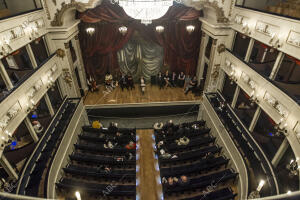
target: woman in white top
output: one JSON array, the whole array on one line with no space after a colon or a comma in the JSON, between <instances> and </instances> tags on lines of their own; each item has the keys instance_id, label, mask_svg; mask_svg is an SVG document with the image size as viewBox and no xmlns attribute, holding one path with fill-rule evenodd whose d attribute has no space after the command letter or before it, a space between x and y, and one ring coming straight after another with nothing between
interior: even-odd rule
<instances>
[{"instance_id":1,"label":"woman in white top","mask_svg":"<svg viewBox=\"0 0 300 200\"><path fill-rule=\"evenodd\" d=\"M145 88L146 86L144 77L142 76L140 80L140 84L142 93L144 96L145 90Z\"/></svg>"}]
</instances>

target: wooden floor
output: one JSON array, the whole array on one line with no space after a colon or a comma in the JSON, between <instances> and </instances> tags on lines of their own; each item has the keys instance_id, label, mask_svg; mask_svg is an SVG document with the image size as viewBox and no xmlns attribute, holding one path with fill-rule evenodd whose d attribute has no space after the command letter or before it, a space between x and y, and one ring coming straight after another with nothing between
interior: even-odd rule
<instances>
[{"instance_id":1,"label":"wooden floor","mask_svg":"<svg viewBox=\"0 0 300 200\"><path fill-rule=\"evenodd\" d=\"M149 85L146 86L146 91L144 95L141 92L139 85L136 85L134 89L129 91L125 88L123 92L120 87L115 88L111 93L107 93L104 86L99 86L99 91L93 93L89 92L86 97L84 103L86 105L109 104L115 104L138 103L161 102L186 101L193 101L200 100L200 97L195 97L195 95L190 92L189 94L185 95L182 88L171 88L161 89L157 86L153 86Z\"/></svg>"},{"instance_id":2,"label":"wooden floor","mask_svg":"<svg viewBox=\"0 0 300 200\"><path fill-rule=\"evenodd\" d=\"M161 193L162 189L161 185L157 184L156 178L158 177L159 173L155 168L156 161L154 157L154 150L152 145L153 141L152 137L153 131L152 129L148 130L137 130L137 134L140 138L138 143L140 146L139 151L138 149L139 155L139 159L137 162L140 168L137 174L137 176L139 179L139 184L137 188L137 192L140 196L140 200L158 200L158 194Z\"/></svg>"}]
</instances>

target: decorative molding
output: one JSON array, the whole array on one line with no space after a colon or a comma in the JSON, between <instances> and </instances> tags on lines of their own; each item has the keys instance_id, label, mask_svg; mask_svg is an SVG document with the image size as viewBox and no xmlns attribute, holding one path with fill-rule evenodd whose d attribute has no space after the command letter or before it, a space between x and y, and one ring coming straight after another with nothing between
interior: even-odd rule
<instances>
[{"instance_id":1,"label":"decorative molding","mask_svg":"<svg viewBox=\"0 0 300 200\"><path fill-rule=\"evenodd\" d=\"M52 1L56 7L57 4L57 1L56 0L52 0Z\"/></svg>"},{"instance_id":2,"label":"decorative molding","mask_svg":"<svg viewBox=\"0 0 300 200\"><path fill-rule=\"evenodd\" d=\"M56 55L61 58L63 59L65 56L66 55L64 50L62 49L57 49L56 51Z\"/></svg>"},{"instance_id":3,"label":"decorative molding","mask_svg":"<svg viewBox=\"0 0 300 200\"><path fill-rule=\"evenodd\" d=\"M43 6L46 13L47 19L50 20L51 20L51 16L49 10L47 2L47 0L43 0L42 3L43 1Z\"/></svg>"},{"instance_id":4,"label":"decorative molding","mask_svg":"<svg viewBox=\"0 0 300 200\"><path fill-rule=\"evenodd\" d=\"M88 9L88 8L92 8L95 5L101 4L102 2L102 0L91 0L87 3L75 2L75 0L71 0L71 2L66 4L67 3L63 2L61 4L61 9L57 9L56 13L55 14L54 18L51 22L51 26L63 26L63 16L66 11L71 9L75 9L79 11L80 12L82 12Z\"/></svg>"},{"instance_id":5,"label":"decorative molding","mask_svg":"<svg viewBox=\"0 0 300 200\"><path fill-rule=\"evenodd\" d=\"M227 47L223 44L219 44L221 45L218 45L217 50L218 53L220 54L224 52L225 52L226 48Z\"/></svg>"},{"instance_id":6,"label":"decorative molding","mask_svg":"<svg viewBox=\"0 0 300 200\"><path fill-rule=\"evenodd\" d=\"M235 2L235 0L231 0L231 3L229 9L228 17L231 17L232 15Z\"/></svg>"},{"instance_id":7,"label":"decorative molding","mask_svg":"<svg viewBox=\"0 0 300 200\"><path fill-rule=\"evenodd\" d=\"M218 3L219 2L215 0L211 2L207 0L207 1L204 2L204 6L213 7L211 8L215 9L217 18L217 22L220 23L228 23L229 21L229 19L225 16L223 8L219 7Z\"/></svg>"},{"instance_id":8,"label":"decorative molding","mask_svg":"<svg viewBox=\"0 0 300 200\"><path fill-rule=\"evenodd\" d=\"M74 39L77 40L79 40L79 35L75 35Z\"/></svg>"},{"instance_id":9,"label":"decorative molding","mask_svg":"<svg viewBox=\"0 0 300 200\"><path fill-rule=\"evenodd\" d=\"M262 21L258 20L256 24L255 29L256 31L266 35L270 37L274 36L273 35L274 33L274 35L278 33L280 28L277 26L272 25L268 23L266 23Z\"/></svg>"},{"instance_id":10,"label":"decorative molding","mask_svg":"<svg viewBox=\"0 0 300 200\"><path fill-rule=\"evenodd\" d=\"M287 43L289 44L297 47L300 48L300 33L298 32L294 32L296 31L291 30L288 36Z\"/></svg>"},{"instance_id":11,"label":"decorative molding","mask_svg":"<svg viewBox=\"0 0 300 200\"><path fill-rule=\"evenodd\" d=\"M64 43L65 48L68 49L70 48L70 46L68 42L66 43Z\"/></svg>"}]
</instances>

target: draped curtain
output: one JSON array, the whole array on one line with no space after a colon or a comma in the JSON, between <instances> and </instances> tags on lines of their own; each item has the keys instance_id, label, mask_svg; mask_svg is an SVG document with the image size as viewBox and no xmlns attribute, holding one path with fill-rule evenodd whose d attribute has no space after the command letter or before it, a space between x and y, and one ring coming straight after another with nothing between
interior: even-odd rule
<instances>
[{"instance_id":1,"label":"draped curtain","mask_svg":"<svg viewBox=\"0 0 300 200\"><path fill-rule=\"evenodd\" d=\"M142 76L144 76L148 81L153 75L157 75L163 65L163 48L159 45L150 41L144 40L136 31L135 33L125 46L118 52L118 61L121 73L128 74L132 74L135 80L136 80Z\"/></svg>"},{"instance_id":2,"label":"draped curtain","mask_svg":"<svg viewBox=\"0 0 300 200\"><path fill-rule=\"evenodd\" d=\"M123 9L117 5L109 3L111 1L104 0L101 5L95 8L78 14L82 22L79 26L80 30L80 41L87 73L99 81L103 79L104 74L109 71L114 75L118 75L120 71L133 73L137 70L141 70L137 74L142 74L149 78L150 74L154 74L160 67L156 66L154 71L154 66L160 63L159 61L150 61L156 58L158 48L154 45L158 45L163 48L163 52L159 51L163 57L163 65L173 71L178 72L183 71L189 74L195 74L198 59L201 34L201 24L198 19L202 14L202 12L179 4L174 4L162 18L153 21L150 25L146 26L138 21L127 16ZM136 34L132 34L136 31L144 40L139 39L139 43L144 45L136 45L134 39L129 42L130 39L135 38ZM121 25L125 25L128 29L126 35L122 35L118 30ZM186 25L195 25L195 30L190 35L186 30ZM165 29L163 33L157 33L154 28L158 25L163 25ZM95 32L92 36L88 35L85 30L89 27L95 27ZM138 54L136 47L139 47L140 53L145 58L140 60L132 58ZM127 63L124 61L125 56Z\"/></svg>"}]
</instances>

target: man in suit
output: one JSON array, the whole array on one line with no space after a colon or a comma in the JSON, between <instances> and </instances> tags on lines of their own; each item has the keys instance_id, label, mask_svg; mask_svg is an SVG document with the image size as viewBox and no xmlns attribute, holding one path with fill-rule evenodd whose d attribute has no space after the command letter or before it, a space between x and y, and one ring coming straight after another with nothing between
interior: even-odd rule
<instances>
[{"instance_id":1,"label":"man in suit","mask_svg":"<svg viewBox=\"0 0 300 200\"><path fill-rule=\"evenodd\" d=\"M124 88L126 88L128 91L129 89L128 82L127 78L123 73L120 79L120 86L123 92Z\"/></svg>"}]
</instances>

